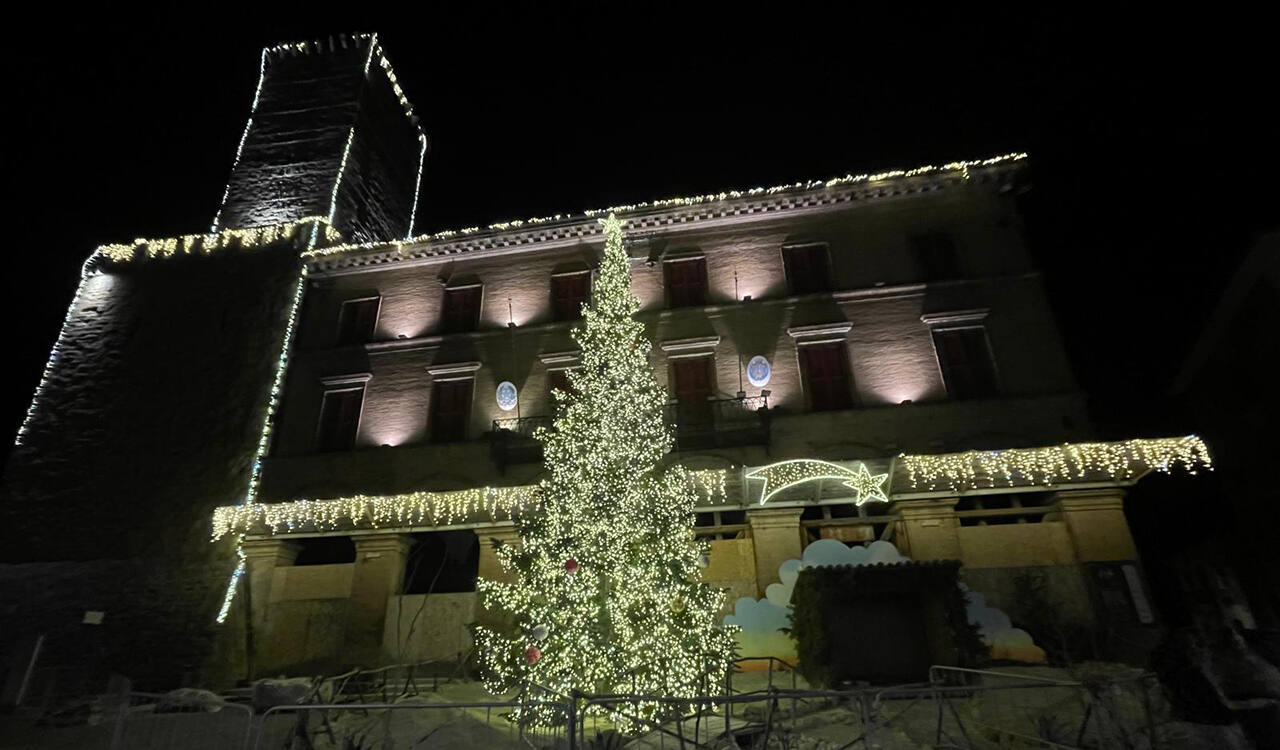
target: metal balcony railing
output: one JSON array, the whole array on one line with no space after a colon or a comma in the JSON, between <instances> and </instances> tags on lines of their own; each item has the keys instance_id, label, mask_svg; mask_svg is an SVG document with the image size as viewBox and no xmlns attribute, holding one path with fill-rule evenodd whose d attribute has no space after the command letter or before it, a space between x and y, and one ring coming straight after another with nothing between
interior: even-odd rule
<instances>
[{"instance_id":1,"label":"metal balcony railing","mask_svg":"<svg viewBox=\"0 0 1280 750\"><path fill-rule=\"evenodd\" d=\"M665 417L675 436L677 451L749 445L768 445L770 436L768 402L765 396L714 399L693 403L673 403L666 406ZM554 418L548 415L493 420L490 454L501 471L508 465L540 461L542 457L541 445L533 436L539 427L551 428Z\"/></svg>"},{"instance_id":2,"label":"metal balcony railing","mask_svg":"<svg viewBox=\"0 0 1280 750\"><path fill-rule=\"evenodd\" d=\"M751 445L768 445L770 436L768 402L766 395L668 404L666 412L667 421L675 433L677 450L693 450L714 447L725 447Z\"/></svg>"}]
</instances>

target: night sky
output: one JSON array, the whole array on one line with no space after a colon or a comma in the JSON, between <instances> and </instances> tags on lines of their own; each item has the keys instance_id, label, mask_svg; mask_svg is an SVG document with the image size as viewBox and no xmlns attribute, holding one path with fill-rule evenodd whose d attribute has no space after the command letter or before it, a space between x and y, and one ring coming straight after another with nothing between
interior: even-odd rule
<instances>
[{"instance_id":1,"label":"night sky","mask_svg":"<svg viewBox=\"0 0 1280 750\"><path fill-rule=\"evenodd\" d=\"M622 20L550 5L521 18L478 3L475 15L442 13L425 3L411 16L274 23L258 14L227 21L200 19L191 6L146 19L64 14L6 40L8 142L4 153L8 236L3 278L11 315L0 423L9 436L17 430L88 253L99 243L203 231L216 210L254 91L260 46L345 31L376 30L432 141L417 222L423 232L643 200L1028 151L1032 160L1033 191L1026 199L1032 241L1081 382L1122 421L1170 379L1254 232L1280 223L1275 189L1263 179L1275 173L1274 128L1274 65L1247 20L1035 17L987 19L924 15L892 21L802 14L751 16L737 6L698 18L673 8Z\"/></svg>"}]
</instances>

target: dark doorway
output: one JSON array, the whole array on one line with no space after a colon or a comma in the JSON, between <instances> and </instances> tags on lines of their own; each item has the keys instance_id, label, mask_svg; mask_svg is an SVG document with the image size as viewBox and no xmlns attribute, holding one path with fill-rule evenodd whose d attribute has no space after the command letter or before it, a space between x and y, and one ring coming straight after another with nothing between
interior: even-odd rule
<instances>
[{"instance_id":1,"label":"dark doorway","mask_svg":"<svg viewBox=\"0 0 1280 750\"><path fill-rule=\"evenodd\" d=\"M406 561L404 594L454 593L475 591L479 554L479 539L472 530L451 530L413 534L416 541Z\"/></svg>"}]
</instances>

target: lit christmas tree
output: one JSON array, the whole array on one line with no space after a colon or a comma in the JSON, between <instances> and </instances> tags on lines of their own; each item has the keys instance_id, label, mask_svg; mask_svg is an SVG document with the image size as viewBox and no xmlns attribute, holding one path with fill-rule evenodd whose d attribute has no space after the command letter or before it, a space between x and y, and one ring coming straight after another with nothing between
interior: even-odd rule
<instances>
[{"instance_id":1,"label":"lit christmas tree","mask_svg":"<svg viewBox=\"0 0 1280 750\"><path fill-rule=\"evenodd\" d=\"M699 695L718 686L733 656L733 635L719 624L724 593L701 582L707 551L693 533L694 490L683 468L661 466L674 440L663 416L667 395L654 378L648 358L650 346L634 316L640 306L630 290L629 260L623 245L622 223L611 215L603 222L606 244L601 268L581 325L572 332L581 349L582 366L568 375L573 394L555 391L559 412L552 428L541 435L549 477L540 484L542 510L519 518L521 546L500 545L497 556L516 579L513 583L480 581L479 589L488 611L505 615L509 628L477 627L476 641L487 688L496 693L528 688L536 700L539 686L563 697L575 690L593 694L635 693L676 698ZM613 719L661 718L672 706L627 704ZM519 720L545 724L561 719L550 712L525 707Z\"/></svg>"}]
</instances>

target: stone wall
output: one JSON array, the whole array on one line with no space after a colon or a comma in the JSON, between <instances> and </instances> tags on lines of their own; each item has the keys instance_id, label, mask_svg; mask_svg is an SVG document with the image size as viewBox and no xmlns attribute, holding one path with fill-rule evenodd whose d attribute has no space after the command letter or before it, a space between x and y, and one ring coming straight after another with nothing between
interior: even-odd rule
<instances>
[{"instance_id":1,"label":"stone wall","mask_svg":"<svg viewBox=\"0 0 1280 750\"><path fill-rule=\"evenodd\" d=\"M241 227L285 223L312 216L330 216L331 205L337 200L332 220L348 241L401 239L408 233L420 158L420 132L405 112L376 56L370 65L369 39L339 38L307 46L302 52L291 48L267 53L257 105L229 182L218 226Z\"/></svg>"},{"instance_id":2,"label":"stone wall","mask_svg":"<svg viewBox=\"0 0 1280 750\"><path fill-rule=\"evenodd\" d=\"M209 544L209 520L213 507L239 502L244 493L297 272L297 247L282 247L175 258L111 267L89 278L65 331L59 360L48 378L23 442L11 454L0 490L0 562L11 563L0 577L0 630L7 638L30 632L77 633L83 610L105 610L103 657L110 666L148 685L163 686L201 669L218 648L218 665L236 670L227 654L242 648L233 623L217 629L213 624L235 558L230 543ZM67 647L51 642L49 659L74 658L76 636L70 634Z\"/></svg>"}]
</instances>

